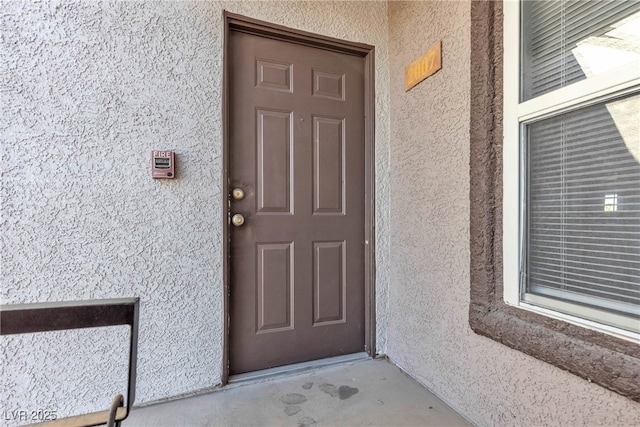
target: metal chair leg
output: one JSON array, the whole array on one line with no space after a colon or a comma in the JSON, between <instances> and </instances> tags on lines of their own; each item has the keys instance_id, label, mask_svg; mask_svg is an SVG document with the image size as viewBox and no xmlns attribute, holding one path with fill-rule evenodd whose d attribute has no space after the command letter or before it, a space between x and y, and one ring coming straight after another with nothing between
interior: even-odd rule
<instances>
[{"instance_id":1,"label":"metal chair leg","mask_svg":"<svg viewBox=\"0 0 640 427\"><path fill-rule=\"evenodd\" d=\"M119 407L123 407L123 394L119 394L114 397L112 402L107 423L107 427L120 427L120 422L116 422L115 417L116 419L117 410Z\"/></svg>"}]
</instances>

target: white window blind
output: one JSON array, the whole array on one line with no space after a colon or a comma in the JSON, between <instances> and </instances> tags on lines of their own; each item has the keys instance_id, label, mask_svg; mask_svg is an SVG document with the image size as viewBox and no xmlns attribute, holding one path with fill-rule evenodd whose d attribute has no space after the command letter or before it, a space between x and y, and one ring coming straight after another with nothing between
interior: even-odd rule
<instances>
[{"instance_id":1,"label":"white window blind","mask_svg":"<svg viewBox=\"0 0 640 427\"><path fill-rule=\"evenodd\" d=\"M640 94L597 104L526 125L528 207L527 211L526 292L556 298L640 317Z\"/></svg>"},{"instance_id":2,"label":"white window blind","mask_svg":"<svg viewBox=\"0 0 640 427\"><path fill-rule=\"evenodd\" d=\"M634 0L546 0L542 1L523 1L522 6L522 102L638 59L640 52L640 21L637 16L640 12L640 1Z\"/></svg>"},{"instance_id":3,"label":"white window blind","mask_svg":"<svg viewBox=\"0 0 640 427\"><path fill-rule=\"evenodd\" d=\"M571 104L573 98L563 98L565 87L601 75L620 75L610 71L629 67L635 74L640 68L640 1L584 1L551 0L547 1L522 1L520 9L520 105L545 105L538 114L534 107L527 107L527 118L519 120L521 147L520 177L522 185L520 202L522 239L520 301L635 332L640 332L640 87L617 94L615 89L589 95L588 86L581 86L587 100ZM549 107L549 98L558 103L558 108ZM537 101L544 94L545 103ZM612 89L618 83L611 79Z\"/></svg>"}]
</instances>

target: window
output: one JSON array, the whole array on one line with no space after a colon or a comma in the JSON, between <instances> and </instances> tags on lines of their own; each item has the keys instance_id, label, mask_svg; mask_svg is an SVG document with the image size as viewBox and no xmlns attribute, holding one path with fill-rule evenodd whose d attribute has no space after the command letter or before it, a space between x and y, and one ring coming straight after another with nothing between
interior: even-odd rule
<instances>
[{"instance_id":1,"label":"window","mask_svg":"<svg viewBox=\"0 0 640 427\"><path fill-rule=\"evenodd\" d=\"M470 73L473 77L470 83L470 290L469 325L475 333L553 365L640 403L640 347L637 340L629 339L629 330L625 336L603 330L603 324L596 321L594 327L585 326L589 321L579 317L574 322L558 311L537 307L530 309L519 298L519 255L510 252L519 248L520 201L519 196L519 136L521 121L528 120L514 109L522 108L518 86L519 60L514 48L518 49L519 19L519 4L506 1L471 1ZM606 192L599 201L603 212L606 205L618 210L624 200L617 190ZM627 96L632 96L633 83L621 83L620 90L631 89ZM598 100L592 97L592 101L569 110L573 111L596 104ZM560 90L575 90L586 78ZM515 300L507 304L504 297L515 292ZM515 140L504 139L503 133L513 134L515 127ZM513 101L505 110L504 96ZM504 85L504 75L511 75L511 81ZM553 106L559 114L569 111L560 111L557 103ZM608 214L617 215L617 210L611 210Z\"/></svg>"},{"instance_id":2,"label":"window","mask_svg":"<svg viewBox=\"0 0 640 427\"><path fill-rule=\"evenodd\" d=\"M586 1L549 0L545 1L504 2L504 65L503 234L504 300L508 304L631 340L640 339L640 1Z\"/></svg>"}]
</instances>

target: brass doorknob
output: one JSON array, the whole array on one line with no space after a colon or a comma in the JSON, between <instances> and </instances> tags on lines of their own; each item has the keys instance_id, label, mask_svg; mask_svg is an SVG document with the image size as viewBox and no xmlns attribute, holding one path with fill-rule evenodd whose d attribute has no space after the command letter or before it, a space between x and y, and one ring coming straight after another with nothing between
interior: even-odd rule
<instances>
[{"instance_id":1,"label":"brass doorknob","mask_svg":"<svg viewBox=\"0 0 640 427\"><path fill-rule=\"evenodd\" d=\"M245 221L245 219L243 215L239 214L236 214L232 216L231 221L234 226L238 227L243 225Z\"/></svg>"},{"instance_id":2,"label":"brass doorknob","mask_svg":"<svg viewBox=\"0 0 640 427\"><path fill-rule=\"evenodd\" d=\"M232 198L235 200L240 200L244 199L245 195L245 193L243 189L241 188L234 188L232 191Z\"/></svg>"}]
</instances>

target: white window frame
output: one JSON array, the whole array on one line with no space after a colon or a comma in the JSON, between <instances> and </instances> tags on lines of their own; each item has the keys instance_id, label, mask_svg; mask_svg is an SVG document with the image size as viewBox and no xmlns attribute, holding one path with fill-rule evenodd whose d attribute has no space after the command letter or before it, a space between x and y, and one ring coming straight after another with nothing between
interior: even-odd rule
<instances>
[{"instance_id":1,"label":"white window frame","mask_svg":"<svg viewBox=\"0 0 640 427\"><path fill-rule=\"evenodd\" d=\"M522 161L520 129L523 124L555 115L597 102L640 91L640 64L635 63L583 80L520 103L520 0L505 0L503 8L504 15L503 124L503 293L506 304L603 332L640 343L640 333L632 332L627 329L637 328L638 321L627 317L534 295L528 294L525 302L521 296L520 276L523 248L524 215L522 211L524 182L520 174L520 166ZM603 319L615 326L599 323L597 319Z\"/></svg>"}]
</instances>

